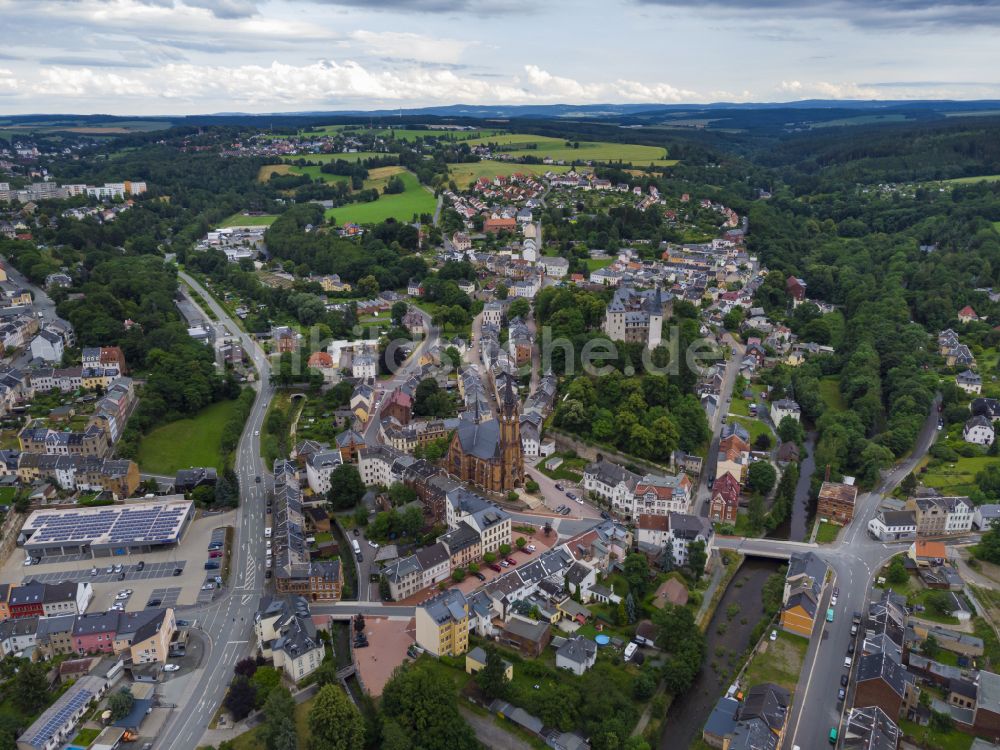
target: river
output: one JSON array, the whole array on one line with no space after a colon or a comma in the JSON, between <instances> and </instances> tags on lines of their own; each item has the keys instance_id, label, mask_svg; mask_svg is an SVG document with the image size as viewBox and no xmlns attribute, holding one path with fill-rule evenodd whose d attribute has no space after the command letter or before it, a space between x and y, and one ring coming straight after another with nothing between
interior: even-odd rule
<instances>
[{"instance_id":1,"label":"river","mask_svg":"<svg viewBox=\"0 0 1000 750\"><path fill-rule=\"evenodd\" d=\"M816 432L808 432L806 436L803 451L805 457L801 461L799 467L800 474L796 487L791 514L782 524L766 535L770 538L785 539L796 541L808 541L811 530L811 523L815 510L815 504L811 501L810 494L811 479L815 470L815 460L814 456Z\"/></svg>"},{"instance_id":2,"label":"river","mask_svg":"<svg viewBox=\"0 0 1000 750\"><path fill-rule=\"evenodd\" d=\"M704 664L691 688L672 703L664 722L659 747L663 750L675 750L689 747L695 738L700 737L702 729L717 701L725 692L739 668L752 631L762 617L761 592L766 579L778 569L781 561L747 558L733 579L719 603L706 634L706 652ZM728 610L731 605L739 605L741 611L733 617L729 617ZM725 624L723 632L719 632L720 624Z\"/></svg>"}]
</instances>

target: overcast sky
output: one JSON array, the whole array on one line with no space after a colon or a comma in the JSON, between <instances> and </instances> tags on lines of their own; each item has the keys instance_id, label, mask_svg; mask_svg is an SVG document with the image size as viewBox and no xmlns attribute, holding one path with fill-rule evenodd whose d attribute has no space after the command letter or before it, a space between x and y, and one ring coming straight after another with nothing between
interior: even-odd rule
<instances>
[{"instance_id":1,"label":"overcast sky","mask_svg":"<svg viewBox=\"0 0 1000 750\"><path fill-rule=\"evenodd\" d=\"M0 0L0 114L49 113L171 114L392 108L444 104L773 101L819 98L886 99L935 98L969 99L1000 98L1000 0L956 0L949 4L920 0L822 0L802 9L799 0L276 0Z\"/></svg>"}]
</instances>

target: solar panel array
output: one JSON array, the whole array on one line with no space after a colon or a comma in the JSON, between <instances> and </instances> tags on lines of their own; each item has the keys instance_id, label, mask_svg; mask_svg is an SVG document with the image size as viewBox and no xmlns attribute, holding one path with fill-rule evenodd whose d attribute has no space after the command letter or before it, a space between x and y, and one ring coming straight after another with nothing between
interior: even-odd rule
<instances>
[{"instance_id":1,"label":"solar panel array","mask_svg":"<svg viewBox=\"0 0 1000 750\"><path fill-rule=\"evenodd\" d=\"M37 747L44 747L50 739L66 726L68 720L95 697L95 693L88 689L82 688L73 692L69 699L52 714L41 728L26 741Z\"/></svg>"},{"instance_id":2,"label":"solar panel array","mask_svg":"<svg viewBox=\"0 0 1000 750\"><path fill-rule=\"evenodd\" d=\"M43 544L101 542L114 544L141 543L164 543L175 539L189 508L187 504L154 504L133 506L111 506L95 512L86 512L75 510L49 514L40 519L42 525L30 539L32 545Z\"/></svg>"}]
</instances>

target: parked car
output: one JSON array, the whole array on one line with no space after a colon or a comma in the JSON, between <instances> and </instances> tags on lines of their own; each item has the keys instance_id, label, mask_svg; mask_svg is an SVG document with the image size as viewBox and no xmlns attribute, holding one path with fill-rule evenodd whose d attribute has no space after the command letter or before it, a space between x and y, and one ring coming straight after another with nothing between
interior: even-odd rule
<instances>
[{"instance_id":1,"label":"parked car","mask_svg":"<svg viewBox=\"0 0 1000 750\"><path fill-rule=\"evenodd\" d=\"M172 575L175 576L179 576L183 573L181 568L175 568L173 571Z\"/></svg>"},{"instance_id":2,"label":"parked car","mask_svg":"<svg viewBox=\"0 0 1000 750\"><path fill-rule=\"evenodd\" d=\"M772 630L770 634L769 639L771 641L776 641L777 637L777 632L776 630Z\"/></svg>"},{"instance_id":3,"label":"parked car","mask_svg":"<svg viewBox=\"0 0 1000 750\"><path fill-rule=\"evenodd\" d=\"M90 574L92 576L96 576L98 572L98 570L96 567L92 567Z\"/></svg>"},{"instance_id":4,"label":"parked car","mask_svg":"<svg viewBox=\"0 0 1000 750\"><path fill-rule=\"evenodd\" d=\"M105 570L106 575L107 574L111 574L115 572L114 570L114 566L108 566Z\"/></svg>"},{"instance_id":5,"label":"parked car","mask_svg":"<svg viewBox=\"0 0 1000 750\"><path fill-rule=\"evenodd\" d=\"M158 598L153 598L148 601L146 607L156 607L161 606L162 600Z\"/></svg>"},{"instance_id":6,"label":"parked car","mask_svg":"<svg viewBox=\"0 0 1000 750\"><path fill-rule=\"evenodd\" d=\"M564 516L569 514L570 510L570 508L566 507L564 507L561 513Z\"/></svg>"},{"instance_id":7,"label":"parked car","mask_svg":"<svg viewBox=\"0 0 1000 750\"><path fill-rule=\"evenodd\" d=\"M510 557L504 558L509 565L514 566L516 565L516 562Z\"/></svg>"},{"instance_id":8,"label":"parked car","mask_svg":"<svg viewBox=\"0 0 1000 750\"><path fill-rule=\"evenodd\" d=\"M139 571L143 571L145 567L145 563L144 561L140 561L137 565L137 570Z\"/></svg>"},{"instance_id":9,"label":"parked car","mask_svg":"<svg viewBox=\"0 0 1000 750\"><path fill-rule=\"evenodd\" d=\"M557 490L562 491L564 490L564 486L563 485L559 483L555 483L555 485L554 485Z\"/></svg>"},{"instance_id":10,"label":"parked car","mask_svg":"<svg viewBox=\"0 0 1000 750\"><path fill-rule=\"evenodd\" d=\"M191 622L187 620L182 619L178 619L175 624L179 627L189 627L191 624Z\"/></svg>"},{"instance_id":11,"label":"parked car","mask_svg":"<svg viewBox=\"0 0 1000 750\"><path fill-rule=\"evenodd\" d=\"M846 697L846 690L843 688L839 688L838 691L838 701L843 701Z\"/></svg>"},{"instance_id":12,"label":"parked car","mask_svg":"<svg viewBox=\"0 0 1000 750\"><path fill-rule=\"evenodd\" d=\"M125 574L124 572L120 572L118 575L118 576L117 580L121 581L125 579Z\"/></svg>"},{"instance_id":13,"label":"parked car","mask_svg":"<svg viewBox=\"0 0 1000 750\"><path fill-rule=\"evenodd\" d=\"M847 652L849 655L853 655L856 648L855 643L853 640L849 643L848 647Z\"/></svg>"},{"instance_id":14,"label":"parked car","mask_svg":"<svg viewBox=\"0 0 1000 750\"><path fill-rule=\"evenodd\" d=\"M265 579L270 579L272 576L272 571L268 568L265 572Z\"/></svg>"},{"instance_id":15,"label":"parked car","mask_svg":"<svg viewBox=\"0 0 1000 750\"><path fill-rule=\"evenodd\" d=\"M163 671L168 672L174 672L179 670L180 666L176 664L169 663L164 665Z\"/></svg>"},{"instance_id":16,"label":"parked car","mask_svg":"<svg viewBox=\"0 0 1000 750\"><path fill-rule=\"evenodd\" d=\"M849 655L844 657L844 667L848 669L850 669L853 661L851 656Z\"/></svg>"},{"instance_id":17,"label":"parked car","mask_svg":"<svg viewBox=\"0 0 1000 750\"><path fill-rule=\"evenodd\" d=\"M360 535L360 531L358 528L354 528L353 533L356 537Z\"/></svg>"},{"instance_id":18,"label":"parked car","mask_svg":"<svg viewBox=\"0 0 1000 750\"><path fill-rule=\"evenodd\" d=\"M121 564L116 564L113 569L115 573L121 573L123 569L123 565Z\"/></svg>"},{"instance_id":19,"label":"parked car","mask_svg":"<svg viewBox=\"0 0 1000 750\"><path fill-rule=\"evenodd\" d=\"M260 475L256 476L255 481L257 483L261 483L262 480L260 476L258 476Z\"/></svg>"},{"instance_id":20,"label":"parked car","mask_svg":"<svg viewBox=\"0 0 1000 750\"><path fill-rule=\"evenodd\" d=\"M486 577L481 573L476 571L473 575L479 580L482 582L486 582Z\"/></svg>"},{"instance_id":21,"label":"parked car","mask_svg":"<svg viewBox=\"0 0 1000 750\"><path fill-rule=\"evenodd\" d=\"M611 518L610 514L606 511L601 511L600 515L602 519L607 520L611 520Z\"/></svg>"},{"instance_id":22,"label":"parked car","mask_svg":"<svg viewBox=\"0 0 1000 750\"><path fill-rule=\"evenodd\" d=\"M494 563L488 565L488 567L498 573L502 572L502 570L500 566Z\"/></svg>"},{"instance_id":23,"label":"parked car","mask_svg":"<svg viewBox=\"0 0 1000 750\"><path fill-rule=\"evenodd\" d=\"M374 549L377 550L379 549L379 544L371 540L368 540L368 545Z\"/></svg>"},{"instance_id":24,"label":"parked car","mask_svg":"<svg viewBox=\"0 0 1000 750\"><path fill-rule=\"evenodd\" d=\"M505 568L510 567L510 563L507 562L507 560L500 560L499 565L503 568Z\"/></svg>"},{"instance_id":25,"label":"parked car","mask_svg":"<svg viewBox=\"0 0 1000 750\"><path fill-rule=\"evenodd\" d=\"M849 678L847 674L842 674L840 680L840 682L841 686L846 688L848 684L849 680Z\"/></svg>"},{"instance_id":26,"label":"parked car","mask_svg":"<svg viewBox=\"0 0 1000 750\"><path fill-rule=\"evenodd\" d=\"M572 500L576 500L577 496L572 492L566 492L566 496L570 499Z\"/></svg>"}]
</instances>

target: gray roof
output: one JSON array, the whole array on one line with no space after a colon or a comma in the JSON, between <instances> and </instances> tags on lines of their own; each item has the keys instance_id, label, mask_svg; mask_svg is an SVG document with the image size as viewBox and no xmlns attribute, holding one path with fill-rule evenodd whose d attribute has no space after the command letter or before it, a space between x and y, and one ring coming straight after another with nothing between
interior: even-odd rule
<instances>
[{"instance_id":1,"label":"gray roof","mask_svg":"<svg viewBox=\"0 0 1000 750\"><path fill-rule=\"evenodd\" d=\"M467 617L467 611L468 601L462 592L456 587L445 591L420 605L436 623L440 624L450 620L459 621Z\"/></svg>"},{"instance_id":2,"label":"gray roof","mask_svg":"<svg viewBox=\"0 0 1000 750\"><path fill-rule=\"evenodd\" d=\"M468 411L463 413L458 425L457 434L463 452L483 459L492 459L499 456L500 442L500 432L498 422L493 419L482 421L476 420L474 412Z\"/></svg>"},{"instance_id":3,"label":"gray roof","mask_svg":"<svg viewBox=\"0 0 1000 750\"><path fill-rule=\"evenodd\" d=\"M548 623L538 622L534 622L517 617L513 617L505 625L504 632L514 635L526 640L538 643L549 629Z\"/></svg>"},{"instance_id":4,"label":"gray roof","mask_svg":"<svg viewBox=\"0 0 1000 750\"><path fill-rule=\"evenodd\" d=\"M861 750L896 750L901 736L899 728L894 721L878 705L865 708L853 708L848 717L844 734L843 747Z\"/></svg>"},{"instance_id":5,"label":"gray roof","mask_svg":"<svg viewBox=\"0 0 1000 750\"><path fill-rule=\"evenodd\" d=\"M568 639L561 645L557 651L557 657L569 660L578 664L585 665L591 661L596 655L597 649L597 644L593 641L583 636L577 636Z\"/></svg>"},{"instance_id":6,"label":"gray roof","mask_svg":"<svg viewBox=\"0 0 1000 750\"><path fill-rule=\"evenodd\" d=\"M881 679L896 693L901 697L905 695L907 683L913 683L915 679L902 665L893 658L894 654L890 650L882 653L865 654L861 657L858 664L857 679L858 683L870 680Z\"/></svg>"}]
</instances>

